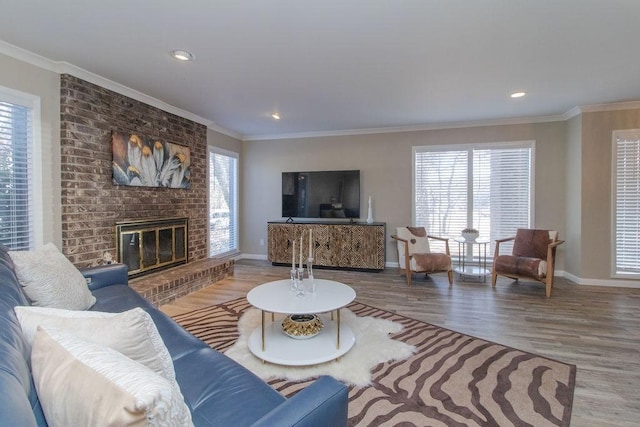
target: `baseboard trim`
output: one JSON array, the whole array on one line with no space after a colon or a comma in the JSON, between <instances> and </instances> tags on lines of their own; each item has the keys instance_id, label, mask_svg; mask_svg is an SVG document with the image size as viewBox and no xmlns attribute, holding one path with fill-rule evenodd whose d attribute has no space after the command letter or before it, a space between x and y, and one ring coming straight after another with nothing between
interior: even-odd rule
<instances>
[{"instance_id":1,"label":"baseboard trim","mask_svg":"<svg viewBox=\"0 0 640 427\"><path fill-rule=\"evenodd\" d=\"M629 288L640 288L640 281L636 280L620 279L610 278L612 279L600 279L582 278L569 273L565 272L564 277L579 285L592 286L608 287Z\"/></svg>"},{"instance_id":2,"label":"baseboard trim","mask_svg":"<svg viewBox=\"0 0 640 427\"><path fill-rule=\"evenodd\" d=\"M261 260L268 261L267 256L268 255L260 254L250 254L242 253L233 258L236 260L246 259L255 260Z\"/></svg>"}]
</instances>

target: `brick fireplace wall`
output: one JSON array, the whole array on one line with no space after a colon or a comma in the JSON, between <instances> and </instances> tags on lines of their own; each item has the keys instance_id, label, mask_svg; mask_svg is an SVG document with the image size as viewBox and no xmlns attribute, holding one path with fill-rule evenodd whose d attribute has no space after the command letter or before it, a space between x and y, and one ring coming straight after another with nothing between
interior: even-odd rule
<instances>
[{"instance_id":1,"label":"brick fireplace wall","mask_svg":"<svg viewBox=\"0 0 640 427\"><path fill-rule=\"evenodd\" d=\"M104 252L110 252L115 257L115 223L119 221L175 217L189 217L189 262L207 258L208 211L207 194L207 153L206 126L166 112L70 75L62 74L61 79L61 119L62 251L78 268L101 263ZM191 189L115 186L112 182L112 161L111 130L142 135L172 143L190 147L191 165Z\"/></svg>"}]
</instances>

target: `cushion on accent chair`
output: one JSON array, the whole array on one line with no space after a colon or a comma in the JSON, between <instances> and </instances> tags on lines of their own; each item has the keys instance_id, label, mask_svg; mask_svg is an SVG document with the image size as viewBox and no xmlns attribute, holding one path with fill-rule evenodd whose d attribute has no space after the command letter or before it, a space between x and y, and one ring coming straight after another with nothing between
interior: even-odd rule
<instances>
[{"instance_id":1,"label":"cushion on accent chair","mask_svg":"<svg viewBox=\"0 0 640 427\"><path fill-rule=\"evenodd\" d=\"M451 268L451 256L443 253L432 253L428 254L414 253L410 263L411 269L415 271L436 271L447 270Z\"/></svg>"},{"instance_id":2,"label":"cushion on accent chair","mask_svg":"<svg viewBox=\"0 0 640 427\"><path fill-rule=\"evenodd\" d=\"M60 308L74 310L86 310L96 303L96 299L89 290L85 279L78 269L60 252L54 244L50 243L33 251L9 251L10 255L14 264L17 277L27 296L31 300L32 304L38 306Z\"/></svg>"},{"instance_id":3,"label":"cushion on accent chair","mask_svg":"<svg viewBox=\"0 0 640 427\"><path fill-rule=\"evenodd\" d=\"M408 241L408 249L409 255L413 255L417 253L428 254L431 252L429 242L426 233L422 227L397 227L397 231L396 235L400 238ZM399 266L405 266L405 258L407 254L405 254L405 247L404 242L398 240L397 244L399 256ZM414 265L411 265L411 269L415 270L415 261L412 260Z\"/></svg>"},{"instance_id":4,"label":"cushion on accent chair","mask_svg":"<svg viewBox=\"0 0 640 427\"><path fill-rule=\"evenodd\" d=\"M52 329L38 328L34 340L31 360L35 386L48 424L53 427L60 426L120 426L129 425L160 426L193 426L190 412L179 389L165 378L139 363L110 348L78 339L70 334Z\"/></svg>"},{"instance_id":5,"label":"cushion on accent chair","mask_svg":"<svg viewBox=\"0 0 640 427\"><path fill-rule=\"evenodd\" d=\"M495 259L496 268L503 273L507 274L524 275L539 278L544 278L546 275L546 261L537 258L525 257L520 257L509 255L500 255Z\"/></svg>"}]
</instances>

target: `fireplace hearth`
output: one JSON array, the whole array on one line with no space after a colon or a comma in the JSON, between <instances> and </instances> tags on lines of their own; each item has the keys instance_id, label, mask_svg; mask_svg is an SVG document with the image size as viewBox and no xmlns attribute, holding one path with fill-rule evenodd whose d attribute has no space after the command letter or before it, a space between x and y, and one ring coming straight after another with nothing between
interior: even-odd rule
<instances>
[{"instance_id":1,"label":"fireplace hearth","mask_svg":"<svg viewBox=\"0 0 640 427\"><path fill-rule=\"evenodd\" d=\"M117 262L123 263L128 266L130 278L141 276L152 272L187 263L188 259L188 218L169 218L165 219L140 220L121 222L116 223L116 240L117 246L116 250Z\"/></svg>"}]
</instances>

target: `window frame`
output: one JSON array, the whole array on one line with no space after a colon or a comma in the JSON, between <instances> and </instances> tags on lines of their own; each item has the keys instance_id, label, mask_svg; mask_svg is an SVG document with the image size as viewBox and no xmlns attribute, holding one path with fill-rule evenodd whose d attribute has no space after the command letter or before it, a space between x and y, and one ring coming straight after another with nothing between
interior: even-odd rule
<instances>
[{"instance_id":1,"label":"window frame","mask_svg":"<svg viewBox=\"0 0 640 427\"><path fill-rule=\"evenodd\" d=\"M535 140L522 140L518 141L491 142L483 143L464 143L442 144L415 146L412 147L412 224L417 225L416 199L415 195L417 190L416 184L416 154L420 152L464 151L468 151L467 162L468 168L472 168L473 150L509 149L528 148L530 152L529 189L530 193L529 198L529 221L528 228L532 228L535 224L535 196L536 144ZM471 187L467 186L467 224L473 216L473 178L467 175L467 184L471 184ZM493 253L495 246L495 241L486 235L490 240L490 252ZM451 238L457 237L455 236L448 236Z\"/></svg>"},{"instance_id":2,"label":"window frame","mask_svg":"<svg viewBox=\"0 0 640 427\"><path fill-rule=\"evenodd\" d=\"M617 254L617 182L618 175L617 158L618 149L617 139L636 139L640 140L640 129L625 129L623 130L616 130L612 131L611 185L611 198L610 202L611 212L611 225L610 230L611 234L610 241L610 257L611 261L610 266L610 274L612 278L627 279L635 279L640 278L640 271L636 272L624 272L618 271Z\"/></svg>"},{"instance_id":3,"label":"window frame","mask_svg":"<svg viewBox=\"0 0 640 427\"><path fill-rule=\"evenodd\" d=\"M235 224L234 231L235 248L225 252L213 255L211 253L211 243L210 239L211 233L207 233L208 256L214 258L221 258L233 256L240 253L239 247L240 243L239 220L239 197L240 157L239 153L211 145L209 145L207 159L207 182L208 216L207 222L209 230L211 226L211 210L212 210L210 181L212 172L209 168L211 155L215 154L236 159L234 198L234 208L230 214L230 220Z\"/></svg>"},{"instance_id":4,"label":"window frame","mask_svg":"<svg viewBox=\"0 0 640 427\"><path fill-rule=\"evenodd\" d=\"M39 96L2 86L0 86L0 99L1 101L25 107L31 110L31 139L29 149L31 156L31 161L28 172L28 184L30 195L30 205L29 207L31 219L30 224L32 238L29 249L33 249L44 245L44 204L43 177L42 173L43 167L42 140L41 98Z\"/></svg>"}]
</instances>

